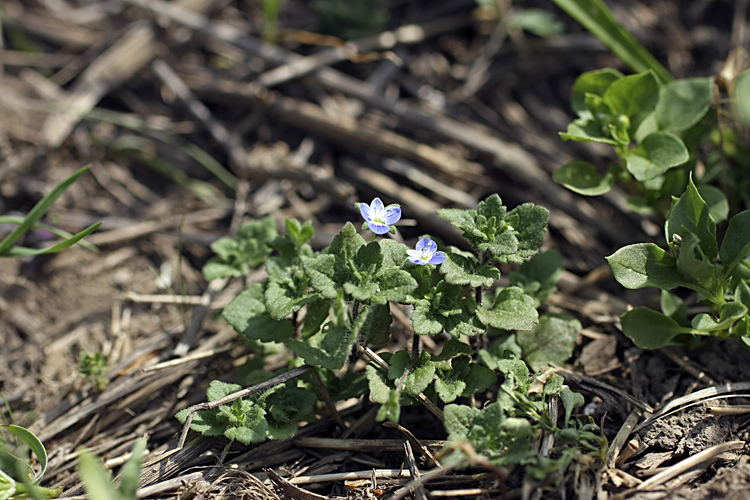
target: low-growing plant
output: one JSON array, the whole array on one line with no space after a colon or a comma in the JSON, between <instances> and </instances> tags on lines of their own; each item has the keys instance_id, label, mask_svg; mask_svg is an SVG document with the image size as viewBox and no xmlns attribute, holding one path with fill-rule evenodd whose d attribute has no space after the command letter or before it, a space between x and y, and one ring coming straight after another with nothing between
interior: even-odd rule
<instances>
[{"instance_id":1,"label":"low-growing plant","mask_svg":"<svg viewBox=\"0 0 750 500\"><path fill-rule=\"evenodd\" d=\"M304 375L251 394L237 385L213 380L206 393L210 402L180 411L176 418L205 435L220 435L246 443L286 438L296 433L297 421L313 419L320 400L334 401L367 395L381 406L376 419L398 422L403 405L423 404L440 419L444 418L440 403L462 408L478 398L484 401L498 380L496 368L514 362L526 370L525 377L506 382L498 397L529 401L538 413L506 410L515 418L525 418L535 430L550 398L560 396L569 412L573 404L559 376L540 399L528 395L528 370L521 356L536 370L551 363L563 363L571 354L582 325L566 315L540 314L538 309L553 290L563 266L559 253L537 251L546 233L549 216L545 208L528 203L509 210L495 193L484 200L474 210L440 209L436 214L461 231L466 249L443 245L427 234L418 239L414 249L384 236L395 231L402 212L398 205L384 205L380 199L355 204L364 220L361 230L372 233L368 242L349 221L326 248L316 252L309 244L315 230L309 222L286 219L286 234L278 234L272 217L242 225L235 237L218 239L211 247L216 254L203 268L206 279L245 276L253 269L264 265L268 278L248 285L223 311L223 317L254 347L282 343L291 354L288 367L312 367ZM375 354L370 347L388 345L393 335L393 307L405 307L411 311L407 332L413 332L411 349ZM259 355L244 370L243 379L259 383L274 379L278 374L265 372ZM445 340L439 354L420 349L420 337L426 335ZM501 276L499 265L519 264L504 286L497 284ZM354 369L356 359L363 354L370 358L363 373ZM520 436L530 451L535 447L534 432ZM478 353L470 339L485 337L485 349ZM499 441L493 453L502 455L506 445ZM549 420L544 430L555 431L556 423ZM517 463L526 465L528 456L519 456ZM562 427L568 429L572 421L567 415Z\"/></svg>"},{"instance_id":2,"label":"low-growing plant","mask_svg":"<svg viewBox=\"0 0 750 500\"><path fill-rule=\"evenodd\" d=\"M675 203L665 225L665 233L668 251L652 243L643 243L626 246L607 258L615 278L625 287L635 289L646 287L656 287L662 290L661 313L645 307L638 307L621 315L623 332L641 347L653 349L667 345L678 337L695 336L739 337L750 346L750 264L746 259L750 251L750 209L739 213L730 220L721 245L717 242L716 225L706 203L691 180L686 191ZM710 307L710 312L697 314L689 320L685 303L679 296L668 291L681 287L697 292L697 299Z\"/></svg>"},{"instance_id":3,"label":"low-growing plant","mask_svg":"<svg viewBox=\"0 0 750 500\"><path fill-rule=\"evenodd\" d=\"M103 391L109 383L107 375L109 359L107 355L96 352L92 354L86 351L81 351L79 358L79 363L78 372L83 377L99 391Z\"/></svg>"},{"instance_id":4,"label":"low-growing plant","mask_svg":"<svg viewBox=\"0 0 750 500\"><path fill-rule=\"evenodd\" d=\"M635 212L665 215L666 250L653 243L628 244L607 258L615 279L627 288L660 287L662 312L639 306L620 316L623 332L640 347L654 349L674 343L691 343L701 337L739 337L750 347L750 265L746 259L750 251L750 211L739 211L750 206L746 134L745 126L750 122L750 70L736 66L737 52L732 52L721 75L676 80L616 21L602 0L554 0L639 74L625 76L613 69L592 70L577 78L572 88L572 107L578 116L561 135L564 140L611 144L619 160L602 176L593 164L578 159L561 167L552 178L579 194L594 196L607 193L616 183L624 184L631 195L628 204ZM691 300L708 306L708 311L689 316L684 296L669 292L680 288L694 291ZM727 220L733 213L720 246L716 225Z\"/></svg>"}]
</instances>

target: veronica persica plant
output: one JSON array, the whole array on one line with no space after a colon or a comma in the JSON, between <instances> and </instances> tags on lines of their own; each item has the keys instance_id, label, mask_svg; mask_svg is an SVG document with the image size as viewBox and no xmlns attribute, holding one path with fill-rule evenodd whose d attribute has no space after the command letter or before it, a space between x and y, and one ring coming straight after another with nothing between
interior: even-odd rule
<instances>
[{"instance_id":1,"label":"veronica persica plant","mask_svg":"<svg viewBox=\"0 0 750 500\"><path fill-rule=\"evenodd\" d=\"M369 205L366 203L358 203L357 206L365 222L363 226L363 230L369 230L376 234L381 235L385 234L391 231L391 227L399 221L401 217L401 208L396 204L392 204L385 206L378 196Z\"/></svg>"},{"instance_id":2,"label":"veronica persica plant","mask_svg":"<svg viewBox=\"0 0 750 500\"><path fill-rule=\"evenodd\" d=\"M432 264L437 265L442 264L446 258L444 253L437 250L437 245L434 241L427 237L422 237L417 243L414 250L407 250L408 260L415 264L420 265Z\"/></svg>"}]
</instances>

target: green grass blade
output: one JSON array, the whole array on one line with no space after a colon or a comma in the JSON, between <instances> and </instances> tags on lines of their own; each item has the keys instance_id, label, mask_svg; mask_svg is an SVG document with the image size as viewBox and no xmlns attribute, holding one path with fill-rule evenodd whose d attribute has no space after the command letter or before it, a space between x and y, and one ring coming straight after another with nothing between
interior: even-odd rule
<instances>
[{"instance_id":1,"label":"green grass blade","mask_svg":"<svg viewBox=\"0 0 750 500\"><path fill-rule=\"evenodd\" d=\"M662 84L673 80L673 76L615 19L611 11L602 0L552 0L585 28L594 35L618 57L635 72L640 73L652 69Z\"/></svg>"},{"instance_id":2,"label":"green grass blade","mask_svg":"<svg viewBox=\"0 0 750 500\"><path fill-rule=\"evenodd\" d=\"M24 234L32 228L39 221L54 202L64 191L84 173L91 167L87 166L80 169L75 173L56 186L50 193L40 200L26 216L21 224L18 225L0 244L0 256L7 255L9 247Z\"/></svg>"},{"instance_id":3,"label":"green grass blade","mask_svg":"<svg viewBox=\"0 0 750 500\"><path fill-rule=\"evenodd\" d=\"M48 456L45 447L35 434L23 427L15 425L1 425L7 430L22 440L32 451L39 461L40 467L40 471L32 483L35 486L40 483L47 469L48 463Z\"/></svg>"},{"instance_id":4,"label":"green grass blade","mask_svg":"<svg viewBox=\"0 0 750 500\"><path fill-rule=\"evenodd\" d=\"M98 222L84 230L53 246L41 249L34 249L25 247L17 246L12 247L2 254L5 257L26 257L58 252L65 249L77 243L87 236L102 224L104 222Z\"/></svg>"},{"instance_id":5,"label":"green grass blade","mask_svg":"<svg viewBox=\"0 0 750 500\"><path fill-rule=\"evenodd\" d=\"M78 465L79 469L79 475L83 483L88 498L100 500L122 500L122 496L117 490L113 482L109 472L99 460L88 451L85 450L80 453Z\"/></svg>"},{"instance_id":6,"label":"green grass blade","mask_svg":"<svg viewBox=\"0 0 750 500\"><path fill-rule=\"evenodd\" d=\"M49 232L59 237L67 239L73 238L75 235L61 229L42 223L36 223L33 228ZM18 224L22 223L23 219L22 217L14 216L0 216L0 224ZM93 252L98 252L98 248L94 245L86 241L80 241L79 244L83 247Z\"/></svg>"},{"instance_id":7,"label":"green grass blade","mask_svg":"<svg viewBox=\"0 0 750 500\"><path fill-rule=\"evenodd\" d=\"M132 450L131 456L122 468L121 477L120 490L126 500L137 500L137 490L140 485L140 480L143 454L146 448L146 438L141 438L135 444Z\"/></svg>"}]
</instances>

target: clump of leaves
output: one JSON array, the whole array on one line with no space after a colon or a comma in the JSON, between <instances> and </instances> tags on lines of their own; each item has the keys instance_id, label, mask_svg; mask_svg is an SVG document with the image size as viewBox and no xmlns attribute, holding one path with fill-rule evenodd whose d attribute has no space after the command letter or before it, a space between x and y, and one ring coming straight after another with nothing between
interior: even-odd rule
<instances>
[{"instance_id":1,"label":"clump of leaves","mask_svg":"<svg viewBox=\"0 0 750 500\"><path fill-rule=\"evenodd\" d=\"M638 307L621 315L622 329L639 347L654 349L668 345L674 341L687 340L694 336L739 337L750 346L750 265L746 258L750 252L750 209L731 217L721 245L717 242L716 225L706 202L690 179L686 191L674 204L665 225L665 234L668 246L666 251L652 242L625 246L607 258L615 279L627 288L657 287L662 290L662 313L645 307ZM688 320L686 306L681 298L668 291L681 287L698 292L698 300L710 307L710 313L701 313Z\"/></svg>"},{"instance_id":2,"label":"clump of leaves","mask_svg":"<svg viewBox=\"0 0 750 500\"><path fill-rule=\"evenodd\" d=\"M480 408L463 405L451 404L446 406L444 425L449 435L447 449L460 449L456 444L468 441L476 452L486 457L493 464L499 466L523 466L529 479L538 483L556 476L561 477L573 461L587 462L580 457L589 454L601 462L605 441L598 428L589 417L573 415L573 409L584 404L583 397L563 384L563 378L550 371L532 375L524 362L512 356L499 358L483 350L482 358L503 374L505 378L495 401ZM540 443L545 435L552 437L554 444L544 453L540 452ZM455 451L448 457L447 464L457 460L465 463L467 457L461 452ZM550 408L552 404L562 406L563 414L561 418L552 418Z\"/></svg>"},{"instance_id":3,"label":"clump of leaves","mask_svg":"<svg viewBox=\"0 0 750 500\"><path fill-rule=\"evenodd\" d=\"M84 377L88 382L95 386L98 391L103 391L108 384L108 356L98 352L90 353L86 351L81 351L79 359L79 366L78 370L80 375Z\"/></svg>"}]
</instances>

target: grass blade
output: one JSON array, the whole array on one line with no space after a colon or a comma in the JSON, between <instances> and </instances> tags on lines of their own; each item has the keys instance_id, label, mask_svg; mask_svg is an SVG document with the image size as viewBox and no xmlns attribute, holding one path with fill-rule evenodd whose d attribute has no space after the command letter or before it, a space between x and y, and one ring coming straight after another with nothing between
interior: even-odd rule
<instances>
[{"instance_id":1,"label":"grass blade","mask_svg":"<svg viewBox=\"0 0 750 500\"><path fill-rule=\"evenodd\" d=\"M629 67L638 73L652 69L661 83L667 83L673 80L673 76L637 41L634 36L616 20L610 10L602 0L552 0L560 7L597 38Z\"/></svg>"},{"instance_id":2,"label":"grass blade","mask_svg":"<svg viewBox=\"0 0 750 500\"><path fill-rule=\"evenodd\" d=\"M74 182L91 167L87 166L82 168L56 186L50 193L40 200L26 216L23 220L0 244L0 256L7 255L10 246L24 234L31 229L44 215L57 198Z\"/></svg>"},{"instance_id":3,"label":"grass blade","mask_svg":"<svg viewBox=\"0 0 750 500\"><path fill-rule=\"evenodd\" d=\"M12 247L4 252L2 256L9 257L26 257L58 252L65 249L77 243L87 236L102 224L104 222L98 222L65 240L53 246L41 249L34 249L25 247L17 246Z\"/></svg>"}]
</instances>

